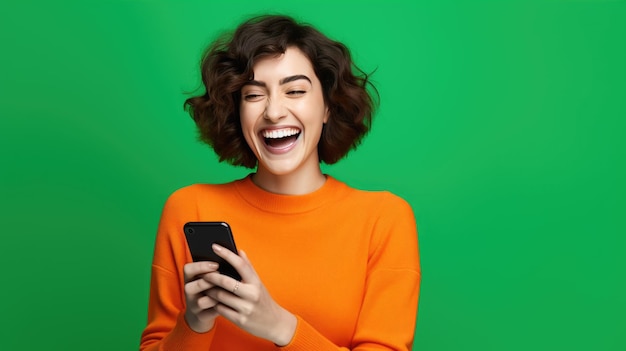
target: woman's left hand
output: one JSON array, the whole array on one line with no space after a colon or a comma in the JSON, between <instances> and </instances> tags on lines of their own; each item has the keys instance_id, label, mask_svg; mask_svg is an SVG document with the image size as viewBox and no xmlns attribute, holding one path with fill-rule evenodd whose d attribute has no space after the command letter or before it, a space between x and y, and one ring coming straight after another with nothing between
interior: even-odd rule
<instances>
[{"instance_id":1,"label":"woman's left hand","mask_svg":"<svg viewBox=\"0 0 626 351\"><path fill-rule=\"evenodd\" d=\"M297 321L295 316L274 301L260 279L244 251L239 250L239 255L214 243L213 249L219 256L223 258L235 268L242 278L241 282L217 272L206 274L203 279L216 286L208 291L208 296L217 301L215 310L221 315L249 333L268 340L279 346L287 345L291 340L295 332Z\"/></svg>"}]
</instances>

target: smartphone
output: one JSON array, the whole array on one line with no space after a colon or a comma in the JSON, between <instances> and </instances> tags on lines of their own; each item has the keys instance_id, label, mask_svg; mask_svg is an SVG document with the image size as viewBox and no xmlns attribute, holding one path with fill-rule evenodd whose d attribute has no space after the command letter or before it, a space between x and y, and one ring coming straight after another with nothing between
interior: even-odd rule
<instances>
[{"instance_id":1,"label":"smartphone","mask_svg":"<svg viewBox=\"0 0 626 351\"><path fill-rule=\"evenodd\" d=\"M219 264L218 271L222 274L229 276L240 281L241 277L235 269L226 261L215 253L212 248L212 244L215 243L237 254L238 253L230 227L226 222L190 222L185 224L183 229L185 234L188 246L194 262L201 261L212 261Z\"/></svg>"}]
</instances>

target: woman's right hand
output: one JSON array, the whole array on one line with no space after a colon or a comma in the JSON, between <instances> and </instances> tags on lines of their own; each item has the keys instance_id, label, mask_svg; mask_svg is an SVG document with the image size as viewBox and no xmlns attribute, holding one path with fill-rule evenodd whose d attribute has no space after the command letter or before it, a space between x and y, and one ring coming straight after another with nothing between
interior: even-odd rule
<instances>
[{"instance_id":1,"label":"woman's right hand","mask_svg":"<svg viewBox=\"0 0 626 351\"><path fill-rule=\"evenodd\" d=\"M217 302L206 294L214 285L203 279L204 275L214 272L218 270L218 264L213 262L202 261L184 264L184 277L185 285L184 287L186 302L185 320L191 329L198 333L203 333L212 329L214 324L215 319L218 315L214 308Z\"/></svg>"}]
</instances>

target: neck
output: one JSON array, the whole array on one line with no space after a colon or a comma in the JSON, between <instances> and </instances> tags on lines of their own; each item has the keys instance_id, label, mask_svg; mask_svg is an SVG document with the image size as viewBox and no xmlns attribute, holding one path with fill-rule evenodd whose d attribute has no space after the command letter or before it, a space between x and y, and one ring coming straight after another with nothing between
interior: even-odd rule
<instances>
[{"instance_id":1,"label":"neck","mask_svg":"<svg viewBox=\"0 0 626 351\"><path fill-rule=\"evenodd\" d=\"M252 180L256 185L265 190L273 193L287 195L302 195L314 192L323 186L326 181L326 178L322 172L318 164L318 166L314 172L295 172L284 175L276 175L261 167L258 168L257 172L252 176Z\"/></svg>"}]
</instances>

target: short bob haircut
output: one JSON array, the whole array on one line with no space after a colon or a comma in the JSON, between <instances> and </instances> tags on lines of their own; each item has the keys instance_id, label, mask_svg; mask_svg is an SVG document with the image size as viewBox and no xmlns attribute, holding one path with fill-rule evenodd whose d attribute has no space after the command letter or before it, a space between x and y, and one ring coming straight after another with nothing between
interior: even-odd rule
<instances>
[{"instance_id":1,"label":"short bob haircut","mask_svg":"<svg viewBox=\"0 0 626 351\"><path fill-rule=\"evenodd\" d=\"M352 149L356 148L370 128L375 105L367 89L369 85L377 95L376 88L372 85L365 73L353 64L350 53L346 46L330 39L309 25L297 23L293 18L280 15L267 15L249 19L240 25L235 32L221 37L208 47L201 61L202 80L206 90L204 94L190 97L184 105L199 129L200 139L210 145L219 157L220 162L226 161L234 165L255 168L257 159L244 138L239 115L242 88L246 82L253 79L253 66L259 59L277 56L285 52L288 47L297 47L311 62L315 72L322 85L324 101L329 109L329 120L324 126L318 148L319 160L331 165L342 158Z\"/></svg>"}]
</instances>

